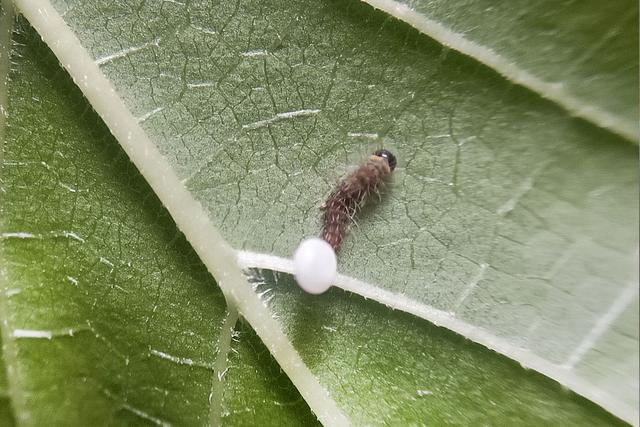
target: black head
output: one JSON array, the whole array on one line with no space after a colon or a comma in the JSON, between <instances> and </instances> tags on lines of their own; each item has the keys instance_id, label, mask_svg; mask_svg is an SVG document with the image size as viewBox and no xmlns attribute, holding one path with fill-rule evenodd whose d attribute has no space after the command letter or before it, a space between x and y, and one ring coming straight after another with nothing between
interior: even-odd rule
<instances>
[{"instance_id":1,"label":"black head","mask_svg":"<svg viewBox=\"0 0 640 427\"><path fill-rule=\"evenodd\" d=\"M389 151L384 149L376 150L373 154L386 160L392 172L394 170L397 164L397 161L395 156Z\"/></svg>"}]
</instances>

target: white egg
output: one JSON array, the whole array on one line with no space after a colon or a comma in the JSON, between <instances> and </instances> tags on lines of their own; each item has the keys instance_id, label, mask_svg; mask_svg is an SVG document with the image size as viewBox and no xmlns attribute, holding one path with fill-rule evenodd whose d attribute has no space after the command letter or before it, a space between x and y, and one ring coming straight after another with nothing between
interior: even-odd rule
<instances>
[{"instance_id":1,"label":"white egg","mask_svg":"<svg viewBox=\"0 0 640 427\"><path fill-rule=\"evenodd\" d=\"M325 292L332 284L335 278L337 270L337 262L336 255L333 249L325 240L313 237L305 240L299 245L294 254L293 260L295 277L300 287L307 292L313 294L319 294Z\"/></svg>"}]
</instances>

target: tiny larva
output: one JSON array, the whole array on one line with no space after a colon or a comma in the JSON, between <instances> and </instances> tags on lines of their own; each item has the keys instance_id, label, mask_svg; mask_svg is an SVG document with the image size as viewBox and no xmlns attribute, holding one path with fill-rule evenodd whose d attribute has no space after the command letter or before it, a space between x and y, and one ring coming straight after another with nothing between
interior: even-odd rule
<instances>
[{"instance_id":1,"label":"tiny larva","mask_svg":"<svg viewBox=\"0 0 640 427\"><path fill-rule=\"evenodd\" d=\"M343 180L332 193L322 207L324 211L323 226L320 237L326 241L337 253L348 229L351 219L364 202L368 195L377 192L384 179L389 176L396 166L396 157L387 150L377 150L357 169Z\"/></svg>"},{"instance_id":2,"label":"tiny larva","mask_svg":"<svg viewBox=\"0 0 640 427\"><path fill-rule=\"evenodd\" d=\"M340 182L323 205L323 225L319 238L312 238L304 240L294 252L294 271L297 282L307 292L317 294L324 292L330 287L335 277L337 269L336 253L339 249L354 216L370 194L378 192L380 187L384 181L394 170L397 162L395 156L387 150L381 149L371 154L365 162Z\"/></svg>"}]
</instances>

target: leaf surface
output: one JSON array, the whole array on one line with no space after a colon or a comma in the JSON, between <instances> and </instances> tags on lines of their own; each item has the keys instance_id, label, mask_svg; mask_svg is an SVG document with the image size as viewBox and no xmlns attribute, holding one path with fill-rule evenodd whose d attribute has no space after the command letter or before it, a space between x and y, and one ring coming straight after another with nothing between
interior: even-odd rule
<instances>
[{"instance_id":1,"label":"leaf surface","mask_svg":"<svg viewBox=\"0 0 640 427\"><path fill-rule=\"evenodd\" d=\"M20 425L208 425L212 416L223 416L224 389L218 383L228 368L227 354L218 354L225 336L226 303L217 285L139 173L38 36L22 22L14 38L13 65L9 83L9 115L3 167L3 218L1 235L3 252L2 309L3 332L8 339L5 354L13 355L9 365L11 381L7 392ZM241 382L245 371L269 376L273 389L257 398L248 398L242 403L269 414L274 423L292 418L300 422L315 420L303 399L285 407L277 403L298 394L286 376L272 373L277 365L267 354L256 362L249 358L235 374ZM227 334L226 348L230 346L231 334ZM245 353L244 343L236 344Z\"/></svg>"},{"instance_id":2,"label":"leaf surface","mask_svg":"<svg viewBox=\"0 0 640 427\"><path fill-rule=\"evenodd\" d=\"M128 158L33 31L21 24L14 39L14 67L10 79L8 128L3 173L5 215L1 232L6 276L2 282L3 330L8 331L13 385L7 390L20 425L108 423L112 425L216 425L215 419L229 425L253 425L259 419L267 425L307 425L315 421L307 406L247 322L238 324L224 341L225 329L229 324L225 303L217 286ZM620 424L601 409L538 374L461 337L418 318L337 290L318 298L301 293L288 275L253 271L251 278L275 315L285 322L287 334L306 362L357 426L400 421L406 424L458 425L479 422L525 425L535 421L577 426L589 423ZM221 340L229 347L220 362Z\"/></svg>"},{"instance_id":3,"label":"leaf surface","mask_svg":"<svg viewBox=\"0 0 640 427\"><path fill-rule=\"evenodd\" d=\"M490 1L363 0L406 22L445 45L462 52L495 69L507 78L530 89L568 109L571 113L608 128L636 142L639 138L637 122L638 112L638 3L625 0L603 2L595 0L578 2L553 0L533 2L521 1L498 3Z\"/></svg>"},{"instance_id":4,"label":"leaf surface","mask_svg":"<svg viewBox=\"0 0 640 427\"><path fill-rule=\"evenodd\" d=\"M570 384L586 381L581 394L594 386L615 401L637 408L637 387L629 376L630 362L608 346L599 348L601 334L619 335L613 327L594 335L603 319L620 304L630 305L638 296L632 292L637 252L637 148L602 130L566 114L561 108L511 83L493 71L446 48L403 24L358 2L252 2L208 4L163 2L159 8L149 4L55 1L56 5L176 172L233 246L253 252L289 256L303 236L316 234L319 227L318 205L347 168L380 144L395 151L401 162L384 202L364 215L343 246L340 269L348 275L426 307L431 307L492 335L482 342L507 354L531 351L518 360ZM595 383L594 364L606 363L623 387ZM579 367L587 350L594 346L602 361ZM625 347L625 337L609 339Z\"/></svg>"},{"instance_id":5,"label":"leaf surface","mask_svg":"<svg viewBox=\"0 0 640 427\"><path fill-rule=\"evenodd\" d=\"M216 6L164 1L161 5L57 1L56 5L176 172L232 244L251 253L288 256L304 235L316 234L319 227L318 205L346 168L380 145L392 149L402 161L382 203L363 213L341 253L341 271L367 285L447 315L448 321L469 325L499 341L498 350L520 349L598 389L602 404L637 409L637 368L633 378L637 347L637 319L637 292L633 292L637 235L637 148L587 123L570 118L562 109L507 81L493 71L442 46L361 3L225 3ZM287 329L296 325L288 316L281 316Z\"/></svg>"}]
</instances>

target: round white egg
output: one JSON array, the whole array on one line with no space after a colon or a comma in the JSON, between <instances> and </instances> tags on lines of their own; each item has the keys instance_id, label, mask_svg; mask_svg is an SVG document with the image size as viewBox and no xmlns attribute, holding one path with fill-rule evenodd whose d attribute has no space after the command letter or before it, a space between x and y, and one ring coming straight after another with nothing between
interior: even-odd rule
<instances>
[{"instance_id":1,"label":"round white egg","mask_svg":"<svg viewBox=\"0 0 640 427\"><path fill-rule=\"evenodd\" d=\"M337 261L335 251L325 240L315 237L304 240L298 247L295 252L293 257L295 278L300 287L307 292L313 294L319 294L325 292L332 284L335 278L337 270Z\"/></svg>"}]
</instances>

